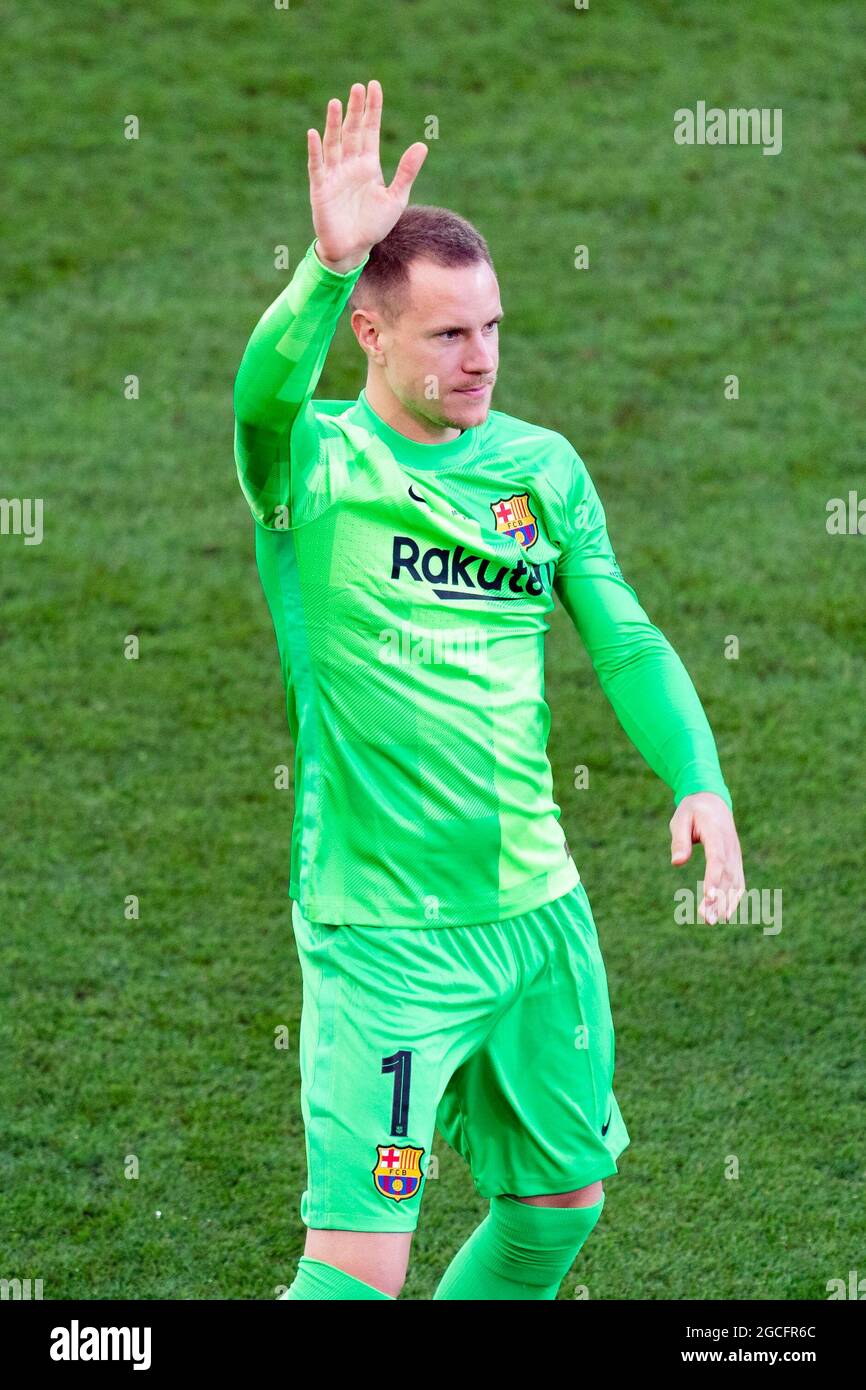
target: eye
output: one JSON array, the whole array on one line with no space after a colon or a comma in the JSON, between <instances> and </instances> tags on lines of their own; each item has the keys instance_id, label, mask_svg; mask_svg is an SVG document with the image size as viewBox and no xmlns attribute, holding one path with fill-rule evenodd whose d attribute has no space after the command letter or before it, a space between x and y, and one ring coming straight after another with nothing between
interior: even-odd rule
<instances>
[{"instance_id":1,"label":"eye","mask_svg":"<svg viewBox=\"0 0 866 1390\"><path fill-rule=\"evenodd\" d=\"M444 330L437 335L449 341L452 341L452 335L458 335L462 330L454 329L449 330ZM496 330L499 320L490 320L485 326L485 330Z\"/></svg>"}]
</instances>

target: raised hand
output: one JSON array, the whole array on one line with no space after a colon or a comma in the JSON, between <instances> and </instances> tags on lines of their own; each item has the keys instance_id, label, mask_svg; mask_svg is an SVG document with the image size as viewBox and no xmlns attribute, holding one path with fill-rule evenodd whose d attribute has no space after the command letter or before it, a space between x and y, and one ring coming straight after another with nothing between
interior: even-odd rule
<instances>
[{"instance_id":1,"label":"raised hand","mask_svg":"<svg viewBox=\"0 0 866 1390\"><path fill-rule=\"evenodd\" d=\"M408 203L411 188L428 152L425 142L415 142L403 154L390 186L385 185L380 165L379 140L383 97L380 83L373 78L366 88L360 83L353 83L348 100L345 121L341 121L342 102L336 98L329 100L323 141L314 128L307 131L310 198L319 259L342 274L358 265L374 245L389 233Z\"/></svg>"}]
</instances>

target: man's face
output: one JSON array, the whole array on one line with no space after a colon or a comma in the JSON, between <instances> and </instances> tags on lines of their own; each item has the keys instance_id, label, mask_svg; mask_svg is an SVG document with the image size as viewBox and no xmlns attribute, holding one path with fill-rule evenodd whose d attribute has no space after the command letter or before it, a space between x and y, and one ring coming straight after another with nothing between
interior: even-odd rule
<instances>
[{"instance_id":1,"label":"man's face","mask_svg":"<svg viewBox=\"0 0 866 1390\"><path fill-rule=\"evenodd\" d=\"M394 324L372 312L360 338L371 360L383 369L388 386L406 410L436 425L463 429L483 423L490 409L492 392L498 369L498 320L503 317L496 275L486 261L448 268L419 257L409 267L410 284L405 307Z\"/></svg>"}]
</instances>

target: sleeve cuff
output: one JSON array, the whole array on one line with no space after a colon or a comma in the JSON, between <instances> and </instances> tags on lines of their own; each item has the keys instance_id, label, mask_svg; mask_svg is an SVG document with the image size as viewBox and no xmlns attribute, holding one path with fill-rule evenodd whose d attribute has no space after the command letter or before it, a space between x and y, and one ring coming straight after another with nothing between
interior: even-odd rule
<instances>
[{"instance_id":1,"label":"sleeve cuff","mask_svg":"<svg viewBox=\"0 0 866 1390\"><path fill-rule=\"evenodd\" d=\"M359 265L344 273L337 272L322 263L315 250L317 238L316 236L308 247L307 256L313 269L322 278L328 279L339 282L348 280L359 275L369 258L369 252Z\"/></svg>"},{"instance_id":2,"label":"sleeve cuff","mask_svg":"<svg viewBox=\"0 0 866 1390\"><path fill-rule=\"evenodd\" d=\"M711 793L719 796L733 813L733 807L731 795L725 783L711 778L696 779L694 784L688 782L680 786L674 797L676 807L685 797L703 792Z\"/></svg>"}]
</instances>

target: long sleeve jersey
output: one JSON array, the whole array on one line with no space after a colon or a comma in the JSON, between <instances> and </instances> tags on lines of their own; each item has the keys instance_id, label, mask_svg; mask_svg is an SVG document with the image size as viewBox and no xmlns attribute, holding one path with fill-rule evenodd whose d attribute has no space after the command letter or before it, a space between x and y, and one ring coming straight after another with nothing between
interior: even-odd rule
<instances>
[{"instance_id":1,"label":"long sleeve jersey","mask_svg":"<svg viewBox=\"0 0 866 1390\"><path fill-rule=\"evenodd\" d=\"M312 242L288 285L255 325L235 380L235 456L239 480L254 518L257 565L277 639L295 753L295 801L289 890L308 919L333 924L447 927L496 921L534 909L567 892L580 878L563 833L546 748L551 716L544 697L544 639L557 592L585 645L604 693L636 748L673 791L675 801L703 789L730 801L706 715L681 660L642 608L616 562L600 500L582 460L564 435L493 409L481 424L440 445L416 442L391 427L373 410L363 389L356 400L312 399L342 309L367 260L344 275L320 264Z\"/></svg>"}]
</instances>

